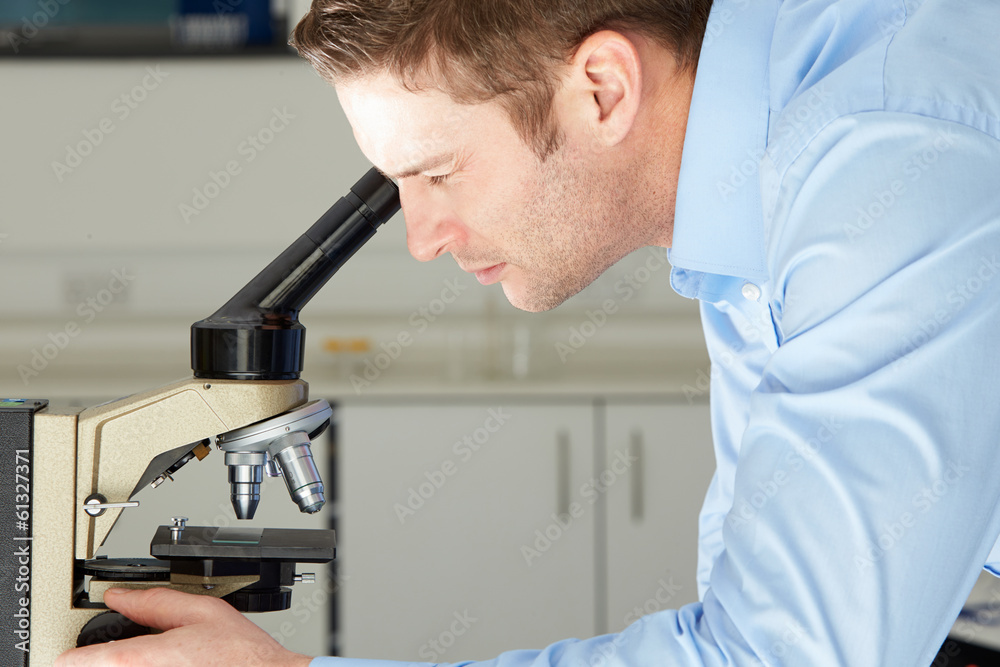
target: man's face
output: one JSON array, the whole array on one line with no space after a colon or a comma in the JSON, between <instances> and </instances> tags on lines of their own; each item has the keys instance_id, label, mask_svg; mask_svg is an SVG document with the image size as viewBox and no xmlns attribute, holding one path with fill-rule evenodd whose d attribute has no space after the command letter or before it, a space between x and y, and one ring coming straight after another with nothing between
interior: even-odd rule
<instances>
[{"instance_id":1,"label":"man's face","mask_svg":"<svg viewBox=\"0 0 1000 667\"><path fill-rule=\"evenodd\" d=\"M398 180L409 249L414 258L426 262L448 251L463 270L475 273L482 284L500 282L510 303L526 311L547 311L581 290L626 254L650 242L650 221L636 220L634 203L640 194L629 175L630 164L571 122L561 129L565 137L561 147L543 162L520 138L505 113L495 102L461 106L439 90L409 92L387 75L337 85L338 95L363 153L382 171ZM558 93L553 104L558 122L566 102Z\"/></svg>"}]
</instances>

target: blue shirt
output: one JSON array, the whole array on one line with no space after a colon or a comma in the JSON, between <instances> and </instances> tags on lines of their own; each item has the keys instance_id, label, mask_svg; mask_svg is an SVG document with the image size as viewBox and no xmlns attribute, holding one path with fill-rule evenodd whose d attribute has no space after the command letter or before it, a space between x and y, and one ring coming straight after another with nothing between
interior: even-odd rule
<instances>
[{"instance_id":1,"label":"blue shirt","mask_svg":"<svg viewBox=\"0 0 1000 667\"><path fill-rule=\"evenodd\" d=\"M671 262L673 287L682 295L699 299L710 358L713 432L718 465L700 516L699 602L645 616L620 633L556 643L542 650L511 651L476 667L586 667L716 665L864 666L914 667L931 663L983 566L1000 572L1000 281L1000 2L995 0L716 0L699 64L680 174ZM311 667L398 667L404 663L317 658Z\"/></svg>"}]
</instances>

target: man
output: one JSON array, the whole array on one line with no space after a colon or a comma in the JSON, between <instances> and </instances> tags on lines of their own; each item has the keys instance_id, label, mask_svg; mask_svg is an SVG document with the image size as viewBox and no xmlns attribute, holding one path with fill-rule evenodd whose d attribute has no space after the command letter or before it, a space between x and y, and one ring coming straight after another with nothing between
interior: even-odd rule
<instances>
[{"instance_id":1,"label":"man","mask_svg":"<svg viewBox=\"0 0 1000 667\"><path fill-rule=\"evenodd\" d=\"M1000 457L996 456L1000 310L1000 91L1000 6L993 0L717 0L674 0L317 0L294 34L297 47L335 87L360 145L375 165L398 180L411 253L423 261L448 253L483 283L500 282L513 305L536 312L557 306L626 254L646 245L669 246L674 289L700 301L712 368L713 428L718 465L700 517L699 603L646 616L618 634L502 654L495 665L880 665L904 667L929 665L983 566L1000 572ZM289 654L219 601L160 591L107 595L108 605L166 634L68 653L59 665L236 664L308 665L309 658ZM317 657L312 667L346 663Z\"/></svg>"}]
</instances>

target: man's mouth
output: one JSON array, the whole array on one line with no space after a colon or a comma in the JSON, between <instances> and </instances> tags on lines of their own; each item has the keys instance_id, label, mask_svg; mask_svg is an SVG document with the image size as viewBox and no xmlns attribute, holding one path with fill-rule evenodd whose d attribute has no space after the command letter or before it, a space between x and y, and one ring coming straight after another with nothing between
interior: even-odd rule
<instances>
[{"instance_id":1,"label":"man's mouth","mask_svg":"<svg viewBox=\"0 0 1000 667\"><path fill-rule=\"evenodd\" d=\"M477 279L481 284L486 285L492 284L498 281L501 274L507 265L505 262L480 269L470 269L469 272L474 273Z\"/></svg>"}]
</instances>

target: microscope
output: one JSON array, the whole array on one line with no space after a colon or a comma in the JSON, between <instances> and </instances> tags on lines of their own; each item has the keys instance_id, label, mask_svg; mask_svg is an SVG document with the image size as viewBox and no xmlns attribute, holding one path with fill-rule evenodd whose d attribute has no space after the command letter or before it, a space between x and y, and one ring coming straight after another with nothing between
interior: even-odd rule
<instances>
[{"instance_id":1,"label":"microscope","mask_svg":"<svg viewBox=\"0 0 1000 667\"><path fill-rule=\"evenodd\" d=\"M228 473L233 509L238 519L252 519L259 502L262 475L281 476L301 512L317 513L325 502L323 482L312 457L310 442L330 424L331 408L324 400L309 400L307 383L302 380L305 328L298 321L299 311L330 278L400 207L397 186L372 168L310 228L211 317L191 325L192 378L86 409L57 409L45 400L0 399L0 445L6 478L0 488L0 592L4 611L0 625L0 665L46 667L69 648L151 633L103 605L103 593L111 587L141 588L160 587L219 597L245 613L288 609L293 584L309 578L296 573L296 563L327 563L336 556L333 530L190 526L182 516L155 529L150 545L150 558L95 558L123 510L138 505L132 498L146 486L156 487L188 464L205 458L215 448L221 451Z\"/></svg>"}]
</instances>

